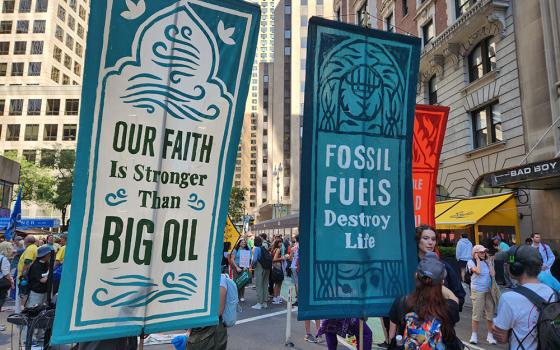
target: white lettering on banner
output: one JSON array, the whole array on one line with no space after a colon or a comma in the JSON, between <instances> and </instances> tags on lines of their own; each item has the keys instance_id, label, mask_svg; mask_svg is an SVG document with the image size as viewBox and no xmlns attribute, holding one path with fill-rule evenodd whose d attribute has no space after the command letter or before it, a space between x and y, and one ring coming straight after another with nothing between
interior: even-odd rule
<instances>
[{"instance_id":1,"label":"white lettering on banner","mask_svg":"<svg viewBox=\"0 0 560 350\"><path fill-rule=\"evenodd\" d=\"M353 240L352 233L347 232L345 233L346 239L345 243L345 248L350 249L366 249L375 247L375 238L367 233L365 234L359 234Z\"/></svg>"},{"instance_id":2,"label":"white lettering on banner","mask_svg":"<svg viewBox=\"0 0 560 350\"><path fill-rule=\"evenodd\" d=\"M337 215L333 210L324 210L324 227L330 227L336 224L341 227L381 227L382 231L387 229L391 216L389 215L368 215L361 213L358 215L347 215L341 214Z\"/></svg>"}]
</instances>

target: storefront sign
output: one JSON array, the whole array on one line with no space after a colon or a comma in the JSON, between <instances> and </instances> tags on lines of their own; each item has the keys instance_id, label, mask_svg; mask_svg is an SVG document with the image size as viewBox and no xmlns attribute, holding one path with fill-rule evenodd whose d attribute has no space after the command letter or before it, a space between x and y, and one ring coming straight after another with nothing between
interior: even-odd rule
<instances>
[{"instance_id":1,"label":"storefront sign","mask_svg":"<svg viewBox=\"0 0 560 350\"><path fill-rule=\"evenodd\" d=\"M560 176L560 158L556 158L554 159L532 163L499 171L492 173L489 177L491 185L495 187L509 185L521 182L540 180L552 177L556 177Z\"/></svg>"},{"instance_id":2,"label":"storefront sign","mask_svg":"<svg viewBox=\"0 0 560 350\"><path fill-rule=\"evenodd\" d=\"M16 226L17 229L40 228L55 228L60 226L60 220L58 219L40 218L26 219L22 219L18 220ZM0 230L6 229L10 222L10 218L0 218Z\"/></svg>"},{"instance_id":3,"label":"storefront sign","mask_svg":"<svg viewBox=\"0 0 560 350\"><path fill-rule=\"evenodd\" d=\"M234 0L130 1L92 1L80 122L80 128L70 233L54 327L54 343L63 343L128 336L217 324L220 263L229 194L257 39L260 13L258 6Z\"/></svg>"},{"instance_id":4,"label":"storefront sign","mask_svg":"<svg viewBox=\"0 0 560 350\"><path fill-rule=\"evenodd\" d=\"M368 29L312 17L309 24L305 109L304 116L301 173L300 231L306 233L301 235L300 268L301 266L298 319L338 318L386 315L394 298L411 290L413 270L417 264L414 241L409 238L414 229L412 198L412 139L415 92L417 79L420 43L417 38Z\"/></svg>"},{"instance_id":5,"label":"storefront sign","mask_svg":"<svg viewBox=\"0 0 560 350\"><path fill-rule=\"evenodd\" d=\"M413 168L412 172L413 180L415 225L428 224L435 227L435 201L439 160L444 138L449 111L449 107L445 107L426 105L416 105L414 124L413 149Z\"/></svg>"}]
</instances>

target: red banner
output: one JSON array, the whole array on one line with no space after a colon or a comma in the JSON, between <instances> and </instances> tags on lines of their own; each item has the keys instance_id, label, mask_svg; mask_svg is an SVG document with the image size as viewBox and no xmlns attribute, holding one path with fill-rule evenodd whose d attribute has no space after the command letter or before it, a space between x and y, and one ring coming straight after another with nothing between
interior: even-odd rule
<instances>
[{"instance_id":1,"label":"red banner","mask_svg":"<svg viewBox=\"0 0 560 350\"><path fill-rule=\"evenodd\" d=\"M426 105L416 105L414 124L413 149L413 166L412 170L414 205L415 225L426 224L435 226L435 202L437 179L437 175L440 155L443 143L449 111L449 107L445 107Z\"/></svg>"}]
</instances>

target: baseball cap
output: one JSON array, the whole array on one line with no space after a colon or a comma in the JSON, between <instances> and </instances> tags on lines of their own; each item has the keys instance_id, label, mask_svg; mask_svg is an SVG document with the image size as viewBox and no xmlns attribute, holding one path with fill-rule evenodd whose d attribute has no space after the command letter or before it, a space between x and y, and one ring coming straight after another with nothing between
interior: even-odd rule
<instances>
[{"instance_id":1,"label":"baseball cap","mask_svg":"<svg viewBox=\"0 0 560 350\"><path fill-rule=\"evenodd\" d=\"M484 252L488 250L487 248L482 245L475 245L472 250L472 256L474 257L476 253L480 252Z\"/></svg>"},{"instance_id":2,"label":"baseball cap","mask_svg":"<svg viewBox=\"0 0 560 350\"><path fill-rule=\"evenodd\" d=\"M37 251L37 258L41 258L47 255L52 252L52 250L49 246L45 245L39 247Z\"/></svg>"},{"instance_id":3,"label":"baseball cap","mask_svg":"<svg viewBox=\"0 0 560 350\"><path fill-rule=\"evenodd\" d=\"M420 277L427 277L431 278L434 284L441 284L446 276L446 272L445 267L436 254L432 252L428 252L420 262L418 265L417 272Z\"/></svg>"},{"instance_id":4,"label":"baseball cap","mask_svg":"<svg viewBox=\"0 0 560 350\"><path fill-rule=\"evenodd\" d=\"M516 261L526 265L536 265L538 266L543 264L542 258L537 248L527 245L523 245L519 246L513 246L507 251L501 251L495 254L495 260L500 260L509 261L510 258Z\"/></svg>"}]
</instances>

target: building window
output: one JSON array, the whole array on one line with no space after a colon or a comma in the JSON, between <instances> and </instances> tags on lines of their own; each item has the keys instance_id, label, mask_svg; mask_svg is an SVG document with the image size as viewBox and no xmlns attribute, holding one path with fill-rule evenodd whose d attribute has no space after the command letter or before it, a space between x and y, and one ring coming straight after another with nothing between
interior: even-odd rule
<instances>
[{"instance_id":1,"label":"building window","mask_svg":"<svg viewBox=\"0 0 560 350\"><path fill-rule=\"evenodd\" d=\"M39 55L43 53L44 42L42 41L32 41L31 50L30 54L35 55Z\"/></svg>"},{"instance_id":2,"label":"building window","mask_svg":"<svg viewBox=\"0 0 560 350\"><path fill-rule=\"evenodd\" d=\"M12 63L12 69L11 76L23 76L24 64L25 63Z\"/></svg>"},{"instance_id":3,"label":"building window","mask_svg":"<svg viewBox=\"0 0 560 350\"><path fill-rule=\"evenodd\" d=\"M64 66L69 69L71 69L72 65L72 60L70 56L66 54L64 56Z\"/></svg>"},{"instance_id":4,"label":"building window","mask_svg":"<svg viewBox=\"0 0 560 350\"><path fill-rule=\"evenodd\" d=\"M430 19L429 21L425 23L422 27L423 39L423 43L425 47L434 37L435 33L434 28L433 19Z\"/></svg>"},{"instance_id":5,"label":"building window","mask_svg":"<svg viewBox=\"0 0 560 350\"><path fill-rule=\"evenodd\" d=\"M36 141L38 140L38 136L39 126L38 124L27 124L25 128L24 139L24 141Z\"/></svg>"},{"instance_id":6,"label":"building window","mask_svg":"<svg viewBox=\"0 0 560 350\"><path fill-rule=\"evenodd\" d=\"M0 55L7 55L9 54L10 42L8 41L4 42L0 42Z\"/></svg>"},{"instance_id":7,"label":"building window","mask_svg":"<svg viewBox=\"0 0 560 350\"><path fill-rule=\"evenodd\" d=\"M69 15L68 18L67 24L68 26L71 30L75 30L76 25L76 21L75 18Z\"/></svg>"},{"instance_id":8,"label":"building window","mask_svg":"<svg viewBox=\"0 0 560 350\"><path fill-rule=\"evenodd\" d=\"M81 66L78 62L74 62L74 72L77 76L81 76Z\"/></svg>"},{"instance_id":9,"label":"building window","mask_svg":"<svg viewBox=\"0 0 560 350\"><path fill-rule=\"evenodd\" d=\"M61 62L62 56L62 49L61 49L56 46L54 46L53 53L53 58L54 58L59 62Z\"/></svg>"},{"instance_id":10,"label":"building window","mask_svg":"<svg viewBox=\"0 0 560 350\"><path fill-rule=\"evenodd\" d=\"M340 7L334 12L336 13L336 17L337 21L339 21L340 23L341 19L341 9Z\"/></svg>"},{"instance_id":11,"label":"building window","mask_svg":"<svg viewBox=\"0 0 560 350\"><path fill-rule=\"evenodd\" d=\"M437 104L437 91L436 80L436 76L434 75L428 82L428 104L433 105Z\"/></svg>"},{"instance_id":12,"label":"building window","mask_svg":"<svg viewBox=\"0 0 560 350\"><path fill-rule=\"evenodd\" d=\"M471 82L476 80L480 78L485 74L496 69L496 45L494 37L488 37L476 45L468 57L469 71L469 77Z\"/></svg>"},{"instance_id":13,"label":"building window","mask_svg":"<svg viewBox=\"0 0 560 350\"><path fill-rule=\"evenodd\" d=\"M445 187L441 185L437 185L436 188L436 202L444 201L450 199L450 197L449 193Z\"/></svg>"},{"instance_id":14,"label":"building window","mask_svg":"<svg viewBox=\"0 0 560 350\"><path fill-rule=\"evenodd\" d=\"M51 72L51 80L55 81L57 83L59 82L60 76L60 70L55 67L52 67Z\"/></svg>"},{"instance_id":15,"label":"building window","mask_svg":"<svg viewBox=\"0 0 560 350\"><path fill-rule=\"evenodd\" d=\"M41 62L30 62L28 68L28 76L40 76L41 70Z\"/></svg>"},{"instance_id":16,"label":"building window","mask_svg":"<svg viewBox=\"0 0 560 350\"><path fill-rule=\"evenodd\" d=\"M57 17L63 22L65 22L66 18L66 11L60 4L58 7L57 13Z\"/></svg>"},{"instance_id":17,"label":"building window","mask_svg":"<svg viewBox=\"0 0 560 350\"><path fill-rule=\"evenodd\" d=\"M19 13L29 13L31 10L31 0L20 0L19 5Z\"/></svg>"},{"instance_id":18,"label":"building window","mask_svg":"<svg viewBox=\"0 0 560 350\"><path fill-rule=\"evenodd\" d=\"M7 74L7 63L0 63L0 76L6 76Z\"/></svg>"},{"instance_id":19,"label":"building window","mask_svg":"<svg viewBox=\"0 0 560 350\"><path fill-rule=\"evenodd\" d=\"M70 78L65 74L63 74L62 79L62 84L65 85L70 85Z\"/></svg>"},{"instance_id":20,"label":"building window","mask_svg":"<svg viewBox=\"0 0 560 350\"><path fill-rule=\"evenodd\" d=\"M463 14L469 10L478 0L455 0L456 18L458 18Z\"/></svg>"},{"instance_id":21,"label":"building window","mask_svg":"<svg viewBox=\"0 0 560 350\"><path fill-rule=\"evenodd\" d=\"M77 130L77 125L75 124L67 124L63 125L63 133L62 140L65 141L74 141L76 140Z\"/></svg>"},{"instance_id":22,"label":"building window","mask_svg":"<svg viewBox=\"0 0 560 350\"><path fill-rule=\"evenodd\" d=\"M48 0L37 0L36 3L36 12L47 12L48 6Z\"/></svg>"},{"instance_id":23,"label":"building window","mask_svg":"<svg viewBox=\"0 0 560 350\"><path fill-rule=\"evenodd\" d=\"M46 21L44 20L35 20L33 23L33 33L45 33L46 23Z\"/></svg>"},{"instance_id":24,"label":"building window","mask_svg":"<svg viewBox=\"0 0 560 350\"><path fill-rule=\"evenodd\" d=\"M389 32L394 32L393 15L392 11L385 19L386 30Z\"/></svg>"},{"instance_id":25,"label":"building window","mask_svg":"<svg viewBox=\"0 0 560 350\"><path fill-rule=\"evenodd\" d=\"M501 114L498 102L494 102L471 112L473 123L473 129L474 133L473 137L474 141L474 148L481 148L493 143L503 141L502 124Z\"/></svg>"},{"instance_id":26,"label":"building window","mask_svg":"<svg viewBox=\"0 0 560 350\"><path fill-rule=\"evenodd\" d=\"M16 22L16 34L24 34L28 33L29 29L29 21L27 20L21 20Z\"/></svg>"},{"instance_id":27,"label":"building window","mask_svg":"<svg viewBox=\"0 0 560 350\"><path fill-rule=\"evenodd\" d=\"M41 149L41 156L40 165L44 167L54 167L56 160L56 150Z\"/></svg>"},{"instance_id":28,"label":"building window","mask_svg":"<svg viewBox=\"0 0 560 350\"><path fill-rule=\"evenodd\" d=\"M18 124L9 124L7 126L6 141L19 141L20 127L20 125Z\"/></svg>"},{"instance_id":29,"label":"building window","mask_svg":"<svg viewBox=\"0 0 560 350\"><path fill-rule=\"evenodd\" d=\"M60 99L47 99L47 104L46 115L50 116L55 115L59 115L60 111Z\"/></svg>"},{"instance_id":30,"label":"building window","mask_svg":"<svg viewBox=\"0 0 560 350\"><path fill-rule=\"evenodd\" d=\"M78 115L79 109L79 99L67 99L65 102L65 114L68 115Z\"/></svg>"},{"instance_id":31,"label":"building window","mask_svg":"<svg viewBox=\"0 0 560 350\"><path fill-rule=\"evenodd\" d=\"M2 99L0 101L0 116L3 116L4 115L5 105L5 101L6 100Z\"/></svg>"},{"instance_id":32,"label":"building window","mask_svg":"<svg viewBox=\"0 0 560 350\"><path fill-rule=\"evenodd\" d=\"M28 162L31 163L36 163L36 157L37 153L36 150L23 150L22 153L23 158Z\"/></svg>"},{"instance_id":33,"label":"building window","mask_svg":"<svg viewBox=\"0 0 560 350\"><path fill-rule=\"evenodd\" d=\"M4 0L3 3L2 13L14 13L15 4L15 0Z\"/></svg>"},{"instance_id":34,"label":"building window","mask_svg":"<svg viewBox=\"0 0 560 350\"><path fill-rule=\"evenodd\" d=\"M40 115L41 111L42 100L40 99L30 99L29 98L28 103L27 115L32 116Z\"/></svg>"},{"instance_id":35,"label":"building window","mask_svg":"<svg viewBox=\"0 0 560 350\"><path fill-rule=\"evenodd\" d=\"M408 0L402 0L402 5L403 17L407 15L408 13Z\"/></svg>"},{"instance_id":36,"label":"building window","mask_svg":"<svg viewBox=\"0 0 560 350\"><path fill-rule=\"evenodd\" d=\"M0 21L0 34L10 34L12 30L12 26L13 22L11 21Z\"/></svg>"},{"instance_id":37,"label":"building window","mask_svg":"<svg viewBox=\"0 0 560 350\"><path fill-rule=\"evenodd\" d=\"M70 8L74 11L76 11L77 7L77 1L75 0L70 0L69 3ZM86 2L87 4L87 1Z\"/></svg>"},{"instance_id":38,"label":"building window","mask_svg":"<svg viewBox=\"0 0 560 350\"><path fill-rule=\"evenodd\" d=\"M58 40L62 42L63 40L63 29L61 27L57 25L55 31L55 36Z\"/></svg>"},{"instance_id":39,"label":"building window","mask_svg":"<svg viewBox=\"0 0 560 350\"><path fill-rule=\"evenodd\" d=\"M75 49L75 53L80 57L84 56L83 55L83 47L80 45L82 44L76 43Z\"/></svg>"},{"instance_id":40,"label":"building window","mask_svg":"<svg viewBox=\"0 0 560 350\"><path fill-rule=\"evenodd\" d=\"M11 99L10 102L9 111L9 115L12 116L18 116L22 115L23 103L23 99Z\"/></svg>"},{"instance_id":41,"label":"building window","mask_svg":"<svg viewBox=\"0 0 560 350\"><path fill-rule=\"evenodd\" d=\"M68 34L66 34L66 38L65 43L67 47L71 50L75 49L74 48L74 39Z\"/></svg>"},{"instance_id":42,"label":"building window","mask_svg":"<svg viewBox=\"0 0 560 350\"><path fill-rule=\"evenodd\" d=\"M78 23L77 29L77 33L79 37L83 39L84 37L85 31L84 27L79 24Z\"/></svg>"},{"instance_id":43,"label":"building window","mask_svg":"<svg viewBox=\"0 0 560 350\"><path fill-rule=\"evenodd\" d=\"M44 126L43 141L56 141L57 139L58 124L45 124Z\"/></svg>"},{"instance_id":44,"label":"building window","mask_svg":"<svg viewBox=\"0 0 560 350\"><path fill-rule=\"evenodd\" d=\"M22 55L26 54L26 46L27 42L25 41L16 41L14 44L14 54L17 55Z\"/></svg>"},{"instance_id":45,"label":"building window","mask_svg":"<svg viewBox=\"0 0 560 350\"><path fill-rule=\"evenodd\" d=\"M86 11L84 7L80 6L79 7L79 17L83 20L87 19L86 18Z\"/></svg>"}]
</instances>

